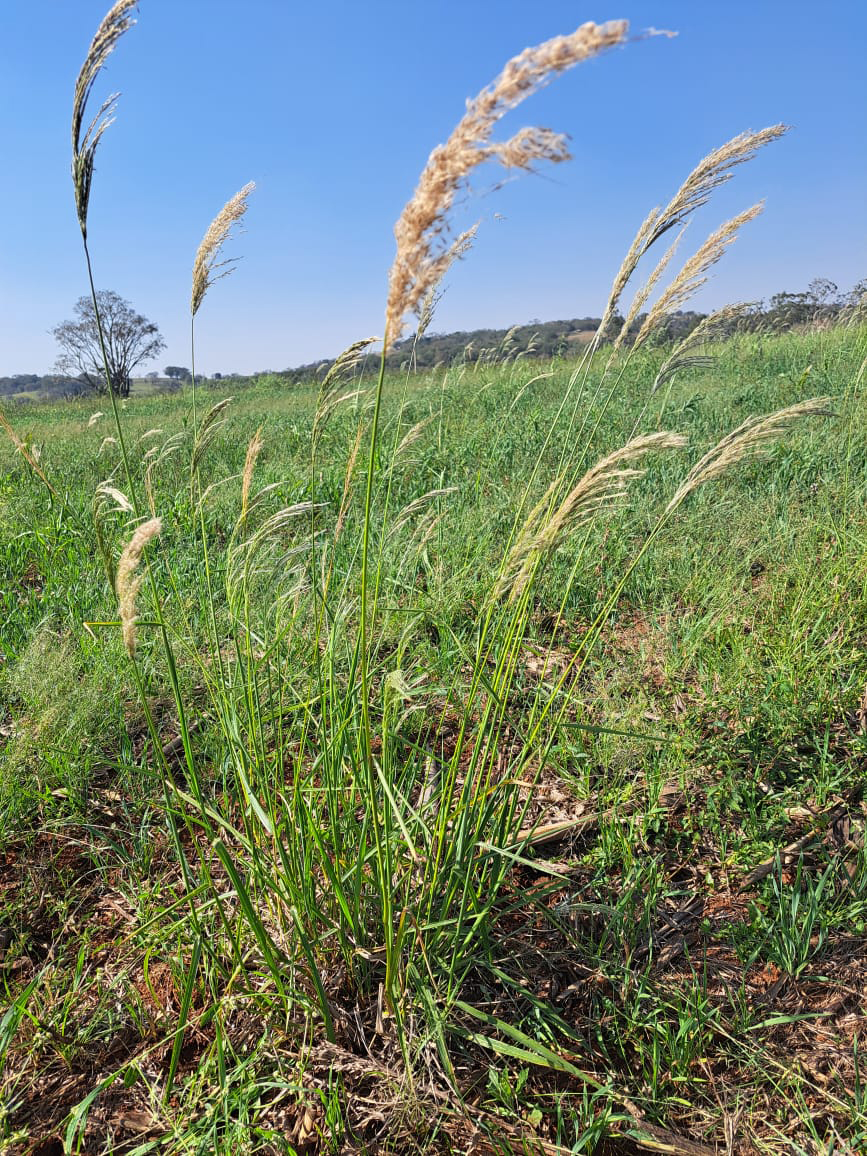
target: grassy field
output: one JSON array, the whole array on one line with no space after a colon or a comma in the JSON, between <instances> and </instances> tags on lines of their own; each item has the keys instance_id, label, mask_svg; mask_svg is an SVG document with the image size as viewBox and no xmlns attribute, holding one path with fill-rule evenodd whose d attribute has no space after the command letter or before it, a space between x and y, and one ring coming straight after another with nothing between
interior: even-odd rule
<instances>
[{"instance_id":1,"label":"grassy field","mask_svg":"<svg viewBox=\"0 0 867 1156\"><path fill-rule=\"evenodd\" d=\"M369 394L349 398L313 436L318 390L247 390L218 414L204 438L191 429L189 397L129 400L122 414L133 479L163 519L149 550L134 663L124 650L115 595L106 579L137 519L97 486L109 477L122 487L118 448L92 403L28 409L17 432L54 494L10 442L0 446L2 927L7 1010L1 1022L3 1151L163 1152L452 1151L859 1152L867 1141L867 1103L858 1064L864 1017L867 856L863 841L866 427L859 382L866 332L855 327L800 335L734 337L718 347L715 366L684 373L653 397L648 389L667 350L644 350L619 373L589 377L568 421L561 412L575 363L489 365L386 380L372 499L367 701L360 694L359 556L366 484L355 441L369 416ZM684 432L688 446L648 456L626 502L580 525L544 557L520 598L492 595L510 541L564 462L593 463L638 429ZM834 416L810 418L697 490L656 530L660 513L697 458L744 419L817 393L831 395ZM245 484L248 446L260 428L261 450Z\"/></svg>"}]
</instances>

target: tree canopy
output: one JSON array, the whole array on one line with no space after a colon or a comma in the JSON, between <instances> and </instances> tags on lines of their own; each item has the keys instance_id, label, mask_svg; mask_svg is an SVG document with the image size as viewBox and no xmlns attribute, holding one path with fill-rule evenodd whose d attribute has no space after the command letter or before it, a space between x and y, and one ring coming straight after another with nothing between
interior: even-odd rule
<instances>
[{"instance_id":1,"label":"tree canopy","mask_svg":"<svg viewBox=\"0 0 867 1156\"><path fill-rule=\"evenodd\" d=\"M96 293L98 313L104 341L104 353L94 304L90 296L80 297L74 308L75 319L58 324L51 332L61 349L57 364L59 372L75 374L96 393L113 392L116 396L125 397L129 395L131 371L137 366L158 356L165 348L165 343L156 325L137 312L131 304L114 291L104 290Z\"/></svg>"}]
</instances>

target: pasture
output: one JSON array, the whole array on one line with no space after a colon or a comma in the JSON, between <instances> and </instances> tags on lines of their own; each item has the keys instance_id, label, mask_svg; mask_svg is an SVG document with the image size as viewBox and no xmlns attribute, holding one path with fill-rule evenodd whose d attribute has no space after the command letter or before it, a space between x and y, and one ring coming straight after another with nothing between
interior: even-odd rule
<instances>
[{"instance_id":1,"label":"pasture","mask_svg":"<svg viewBox=\"0 0 867 1156\"><path fill-rule=\"evenodd\" d=\"M866 1135L859 1055L867 867L863 842L865 559L864 328L800 334L735 336L716 346L714 362L649 393L667 349L644 349L619 370L575 380L576 362L496 361L386 378L371 506L367 700L360 695L360 555L366 486L356 432L370 419L369 372L357 365L348 397L322 425L321 383L288 392L266 383L218 409L219 395L198 396L199 430L191 428L191 397L129 399L122 411L131 477L163 523L148 550L133 662L124 647L115 594L106 577L138 519L100 483L124 484L111 422L88 403L25 409L12 415L25 452L1 445L3 964L8 1003L2 1026L5 1150L55 1134L73 1151L472 1150L602 1151L601 1142L680 1151L721 1151L728 1129L748 1151L855 1151ZM579 475L638 430L683 432L686 446L648 454L625 499L579 524L542 559L519 597L493 592L519 530L564 464ZM665 504L706 449L753 414L779 410L816 392L832 397L833 416L808 417L698 489L660 525Z\"/></svg>"}]
</instances>

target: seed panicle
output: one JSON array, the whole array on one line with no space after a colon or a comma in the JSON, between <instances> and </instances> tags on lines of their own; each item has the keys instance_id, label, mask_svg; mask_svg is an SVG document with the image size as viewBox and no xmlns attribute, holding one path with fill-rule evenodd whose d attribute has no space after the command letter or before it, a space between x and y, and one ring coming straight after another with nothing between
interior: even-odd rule
<instances>
[{"instance_id":1,"label":"seed panicle","mask_svg":"<svg viewBox=\"0 0 867 1156\"><path fill-rule=\"evenodd\" d=\"M732 178L736 167L751 160L762 147L778 139L788 131L788 125L777 124L755 132L744 132L709 153L691 172L666 206L654 208L641 225L615 277L598 331L598 337L604 336L616 311L621 296L642 258L656 241L672 229L684 224L692 213L706 204L714 190Z\"/></svg>"},{"instance_id":2,"label":"seed panicle","mask_svg":"<svg viewBox=\"0 0 867 1156\"><path fill-rule=\"evenodd\" d=\"M120 38L135 22L130 13L136 6L138 0L118 0L100 24L78 76L74 93L72 123L72 171L77 215L82 235L86 241L87 231L87 219L96 148L103 134L113 121L118 93L112 94L103 102L87 128L83 133L88 101L96 79Z\"/></svg>"},{"instance_id":3,"label":"seed panicle","mask_svg":"<svg viewBox=\"0 0 867 1156\"><path fill-rule=\"evenodd\" d=\"M223 246L228 239L234 226L242 219L247 209L247 200L255 188L255 182L249 182L226 203L211 223L202 240L195 256L192 276L191 313L195 317L209 288L214 281L231 273L236 259L217 261Z\"/></svg>"},{"instance_id":4,"label":"seed panicle","mask_svg":"<svg viewBox=\"0 0 867 1156\"><path fill-rule=\"evenodd\" d=\"M632 468L631 464L650 451L682 448L687 440L684 436L665 431L638 436L603 458L588 470L552 511L552 503L564 478L557 477L528 516L507 556L493 594L496 599L508 592L510 603L517 599L530 581L540 560L559 546L568 533L584 524L602 509L609 508L626 497L629 483L643 474L644 470Z\"/></svg>"},{"instance_id":5,"label":"seed panicle","mask_svg":"<svg viewBox=\"0 0 867 1156\"><path fill-rule=\"evenodd\" d=\"M751 417L724 437L696 463L675 493L665 510L665 516L669 515L696 489L747 458L761 452L769 442L786 431L790 425L802 418L820 416L835 416L830 407L830 398L826 396L807 400L782 409L769 415Z\"/></svg>"},{"instance_id":6,"label":"seed panicle","mask_svg":"<svg viewBox=\"0 0 867 1156\"><path fill-rule=\"evenodd\" d=\"M137 599L142 579L136 572L140 564L143 552L148 543L162 531L161 518L155 517L139 526L122 552L118 563L115 582L115 590L118 601L124 644L130 658L135 658L136 646Z\"/></svg>"},{"instance_id":7,"label":"seed panicle","mask_svg":"<svg viewBox=\"0 0 867 1156\"><path fill-rule=\"evenodd\" d=\"M468 103L466 111L446 143L433 150L414 193L394 228L397 250L390 272L384 344L386 351L399 339L406 314L417 309L430 289L438 283L454 257L445 240L448 231L447 216L459 191L467 185L470 173L481 163L494 160L506 168L531 169L537 161L562 162L570 157L565 136L547 129L525 128L503 143L490 143L491 134L502 117L560 73L625 40L629 24L622 20L599 25L587 22L570 35L560 36L524 51L509 61L497 79Z\"/></svg>"}]
</instances>

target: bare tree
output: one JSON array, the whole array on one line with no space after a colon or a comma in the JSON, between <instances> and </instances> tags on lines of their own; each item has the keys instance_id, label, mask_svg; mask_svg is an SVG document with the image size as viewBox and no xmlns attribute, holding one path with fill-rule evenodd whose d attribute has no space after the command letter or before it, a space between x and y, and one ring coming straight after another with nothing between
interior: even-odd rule
<instances>
[{"instance_id":1,"label":"bare tree","mask_svg":"<svg viewBox=\"0 0 867 1156\"><path fill-rule=\"evenodd\" d=\"M61 323L51 331L62 350L56 365L59 371L78 375L96 393L114 392L117 397L128 397L130 389L130 374L135 367L158 356L166 347L156 325L137 312L130 303L113 291L105 290L96 293L105 351L104 357L93 302L90 297L81 297L74 306L75 319Z\"/></svg>"}]
</instances>

